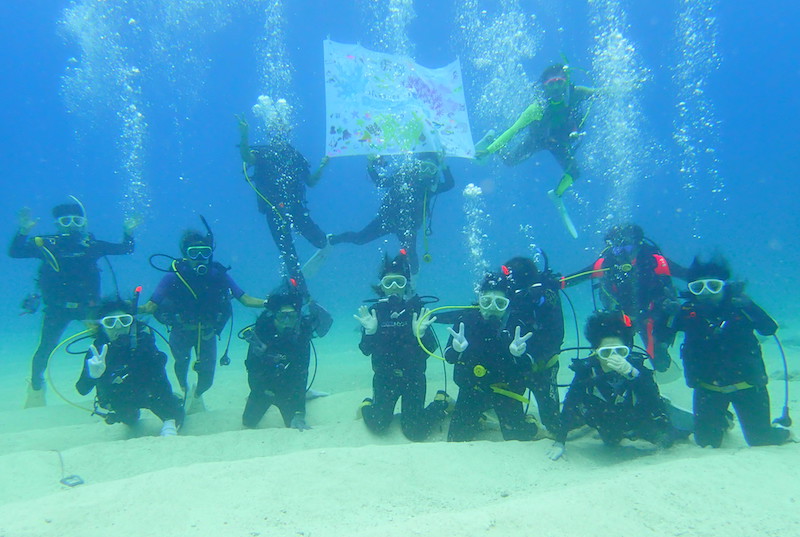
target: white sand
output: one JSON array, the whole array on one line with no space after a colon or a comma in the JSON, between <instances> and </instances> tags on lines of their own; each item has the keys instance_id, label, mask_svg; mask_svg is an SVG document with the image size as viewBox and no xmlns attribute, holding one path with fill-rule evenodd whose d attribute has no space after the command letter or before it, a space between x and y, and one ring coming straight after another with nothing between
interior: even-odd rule
<instances>
[{"instance_id":1,"label":"white sand","mask_svg":"<svg viewBox=\"0 0 800 537\"><path fill-rule=\"evenodd\" d=\"M746 448L738 430L732 433L721 450L700 449L689 442L659 453L639 444L609 450L591 433L569 443L567 461L550 462L545 456L550 440L527 443L499 441L498 431L487 431L481 441L463 444L444 443L446 429L436 432L428 443L412 444L405 440L397 425L384 437L372 436L355 416L356 406L370 391L370 362L356 353L356 336L346 329L319 343L320 371L315 388L334 394L308 404L308 421L315 429L304 432L284 429L278 414L271 410L258 430L242 430L239 424L246 391L241 348L232 366L219 370L215 386L206 396L207 413L189 416L180 437L157 438L160 422L147 413L136 435L122 425L108 426L84 412L60 403L51 389L47 408L22 410L24 367L13 367L0 381L5 393L13 393L19 404L3 403L0 421L0 537L45 536L363 536L621 536L800 536L800 444L766 448ZM73 364L62 358L53 368L53 378L60 390L72 397ZM60 450L67 474L79 474L86 483L71 489L60 484L61 472L58 454ZM689 401L689 391L677 380L662 389L683 405ZM441 387L441 365L432 359L429 365L429 394ZM774 413L782 406L782 383L772 381ZM793 391L800 392L800 383L792 381Z\"/></svg>"}]
</instances>

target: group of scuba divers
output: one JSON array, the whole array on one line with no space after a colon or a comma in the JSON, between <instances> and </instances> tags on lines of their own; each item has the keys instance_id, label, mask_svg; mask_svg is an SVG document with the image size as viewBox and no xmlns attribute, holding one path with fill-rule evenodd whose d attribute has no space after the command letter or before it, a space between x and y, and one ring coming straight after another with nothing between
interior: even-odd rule
<instances>
[{"instance_id":1,"label":"group of scuba divers","mask_svg":"<svg viewBox=\"0 0 800 537\"><path fill-rule=\"evenodd\" d=\"M229 365L228 347L218 360L217 343L230 319L233 298L246 307L263 309L256 322L238 333L249 344L245 363L250 391L241 417L244 427L255 428L272 405L277 406L287 427L306 430L306 399L325 394L309 389L312 339L330 331L333 318L311 298L305 278L316 269L310 261L302 267L292 238L295 231L319 249L312 261L340 242L361 244L394 233L402 246L397 256L384 255L374 287L377 297L361 306L354 317L361 326L360 351L372 359L373 393L361 403L358 413L375 434L389 430L399 400L401 432L411 441L422 441L449 417L448 441L469 441L477 437L493 410L504 440L555 439L547 455L555 461L563 455L568 434L584 425L596 430L605 444L616 445L626 438L666 447L693 434L697 445L719 447L733 423L732 404L748 445L776 445L792 440L787 405L781 417L772 422L765 366L757 334L775 335L776 322L744 293L743 284L732 280L729 265L719 254L707 259L696 257L687 269L666 258L637 224L616 225L607 232L601 255L590 265L565 277L527 257L514 257L482 279L474 305L428 310L431 300L416 294L414 280L418 272L417 235L421 227L424 241L435 196L454 187L453 176L441 156L433 153L369 158L368 174L385 193L377 217L360 231L326 235L310 217L306 202L306 187L316 185L327 160L312 174L307 160L282 136L272 136L266 145L250 145L247 121L238 119L244 179L254 192L283 262L284 282L264 299L247 295L214 257L214 234L201 216L206 231L186 230L180 239L180 258L155 253L149 263L165 273L147 302L139 304L139 289L132 300L101 299L99 259L133 252L135 220L126 220L121 244L103 242L88 232L86 210L78 200L54 207L56 235L30 236L36 222L24 208L9 253L11 257L41 259L38 284L45 307L40 344L33 357L27 406L43 406L47 360L64 344L68 351L78 335L59 342L70 321L89 321L91 341L76 388L83 395L96 391L94 412L110 423L136 424L142 409L148 409L163 421L162 436L176 435L187 413L204 410L203 395L213 384L216 365ZM552 196L560 198L578 174L570 148L581 123L573 103L592 92L573 87L562 64L545 69L541 82L546 100L530 107L510 130L478 150L480 156L497 152L525 126L529 133L511 161L548 148L565 170ZM598 303L583 330L590 347L563 348L565 331L561 297L566 287L590 281ZM686 334L679 351L686 383L693 391L693 412L675 408L660 394L655 374L676 367L669 352L678 331ZM430 356L452 363L457 399L440 389L426 406L426 367ZM157 330L140 318L148 313L165 326L181 394L174 394L166 373L167 355L156 347ZM567 386L558 385L560 356L572 352L573 381ZM447 323L448 341L440 346L433 323ZM528 411L528 390L537 404L538 421ZM22 306L34 312L36 299L28 298ZM672 278L687 282L679 294Z\"/></svg>"}]
</instances>

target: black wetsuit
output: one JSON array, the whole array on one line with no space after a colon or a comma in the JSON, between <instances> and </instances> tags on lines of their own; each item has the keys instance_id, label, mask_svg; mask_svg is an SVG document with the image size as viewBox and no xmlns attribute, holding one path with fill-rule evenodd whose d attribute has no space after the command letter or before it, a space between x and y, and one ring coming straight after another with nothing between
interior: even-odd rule
<instances>
[{"instance_id":1,"label":"black wetsuit","mask_svg":"<svg viewBox=\"0 0 800 537\"><path fill-rule=\"evenodd\" d=\"M289 428L295 415L305 414L305 400L309 371L311 339L314 335L314 323L309 316L301 317L296 328L282 332L276 329L272 312L266 310L259 317L249 338L250 343L245 364L248 374L249 394L242 418L243 426L251 428L255 428L271 405L276 405L280 411L285 424Z\"/></svg>"},{"instance_id":2,"label":"black wetsuit","mask_svg":"<svg viewBox=\"0 0 800 537\"><path fill-rule=\"evenodd\" d=\"M36 258L42 260L37 279L45 306L39 345L32 359L31 384L34 390L41 389L49 357L68 325L72 321L92 318L92 308L98 304L100 296L100 269L97 263L99 259L107 255L120 255L132 253L134 249L133 237L125 234L120 244L96 240L92 234L70 234L33 237L17 234L8 250L11 258Z\"/></svg>"},{"instance_id":3,"label":"black wetsuit","mask_svg":"<svg viewBox=\"0 0 800 537\"><path fill-rule=\"evenodd\" d=\"M167 356L156 347L153 333L144 325L140 323L134 349L131 336L120 337L112 343L103 333L93 342L99 352L103 345L108 344L105 372L96 380L89 376L86 360L76 387L80 395L86 395L96 388L97 403L99 407L111 413L106 419L107 423L122 422L131 426L139 419L140 409L149 409L162 420L174 419L179 426L183 419L183 409L180 400L174 395L165 370ZM92 358L92 352L87 352L86 359Z\"/></svg>"},{"instance_id":4,"label":"black wetsuit","mask_svg":"<svg viewBox=\"0 0 800 537\"><path fill-rule=\"evenodd\" d=\"M556 290L543 286L516 293L510 304L510 326L521 326L521 335L531 332L532 336L527 342L527 351L532 358L531 370L526 373L526 385L534 395L542 424L554 435L558 434L560 419L560 397L558 389L559 355L564 337L564 323L560 296Z\"/></svg>"},{"instance_id":5,"label":"black wetsuit","mask_svg":"<svg viewBox=\"0 0 800 537\"><path fill-rule=\"evenodd\" d=\"M414 313L419 313L424 303L416 295L408 299L392 296L378 301L369 309L376 312L378 327L374 335L366 335L363 331L359 347L365 356L371 356L372 368L374 373L372 404L362 407L363 420L369 429L377 433L385 432L391 423L397 401L401 400L401 425L403 433L410 441L423 441L431 432L434 426L445 418L446 401L433 401L426 408L424 404L427 386L425 374L428 356L419 345L412 329L412 318ZM432 350L436 348L436 339L430 328L421 339L427 349Z\"/></svg>"},{"instance_id":6,"label":"black wetsuit","mask_svg":"<svg viewBox=\"0 0 800 537\"><path fill-rule=\"evenodd\" d=\"M292 234L293 229L297 231L316 248L323 248L327 243L326 235L311 218L307 207L306 190L310 175L308 161L288 142L277 140L267 145L251 146L251 153L255 159L254 167L251 179L261 195L257 197L259 211L265 215L271 234L280 254L287 276L296 280L302 292L307 292ZM261 196L267 199L268 203Z\"/></svg>"},{"instance_id":7,"label":"black wetsuit","mask_svg":"<svg viewBox=\"0 0 800 537\"><path fill-rule=\"evenodd\" d=\"M188 386L188 372L193 347L197 357L194 368L198 375L195 395L200 396L212 386L216 368L217 348L217 339L231 315L231 299L241 297L244 293L228 274L227 269L217 262L212 262L206 274L198 275L184 262L177 262L177 271L166 274L159 283L150 300L158 305L155 318L170 328L169 343L175 361L174 368L181 387L186 393Z\"/></svg>"},{"instance_id":8,"label":"black wetsuit","mask_svg":"<svg viewBox=\"0 0 800 537\"><path fill-rule=\"evenodd\" d=\"M389 234L394 234L407 254L413 275L419 270L419 262L417 252L417 234L425 218L430 218L434 197L453 188L455 179L447 166L441 172L442 182L438 176L433 177L426 175L422 170L423 162L432 165L432 163L417 158L406 161L400 158L382 160L367 169L375 185L385 191L377 216L361 230L357 232L345 232L331 236L331 244L346 242L362 245Z\"/></svg>"},{"instance_id":9,"label":"black wetsuit","mask_svg":"<svg viewBox=\"0 0 800 537\"><path fill-rule=\"evenodd\" d=\"M599 258L591 265L577 272L586 275L574 278L567 276L564 282L565 286L571 286L587 280L592 280L598 291L603 308L608 311L620 311L631 317L635 329L642 339L656 369L662 371L667 369L672 361L667 351L675 339L675 330L670 327L670 312L667 307L673 304L677 307L677 294L673 285L671 276L674 270L683 270L667 259L652 245L645 243L641 247L635 259L631 262L616 258L610 251L604 256Z\"/></svg>"},{"instance_id":10,"label":"black wetsuit","mask_svg":"<svg viewBox=\"0 0 800 537\"><path fill-rule=\"evenodd\" d=\"M762 309L745 295L725 288L726 295L720 304L703 303L693 297L685 303L674 324L678 330L686 332L681 351L686 382L694 391L695 439L699 446L719 447L728 425L725 414L732 403L748 445L774 445L786 442L789 437L789 430L773 428L770 423L770 404L767 386L768 379L759 343L753 331L763 335L773 335L778 327L774 320Z\"/></svg>"},{"instance_id":11,"label":"black wetsuit","mask_svg":"<svg viewBox=\"0 0 800 537\"><path fill-rule=\"evenodd\" d=\"M574 360L570 367L576 372L565 397L561 419L561 430L556 440L564 443L569 431L585 424L597 430L606 445L616 445L623 439L642 439L662 447L669 447L680 433L674 431L668 416L666 402L661 398L651 370L644 366L644 357L631 354L627 359L639 372L634 378L627 378L614 371L604 372L598 359L593 356L586 359Z\"/></svg>"},{"instance_id":12,"label":"black wetsuit","mask_svg":"<svg viewBox=\"0 0 800 537\"><path fill-rule=\"evenodd\" d=\"M461 354L452 349L452 335L445 352L445 359L454 365L454 381L460 387L448 434L448 441L472 441L480 428L480 419L483 412L493 408L499 420L504 440L533 440L538 430L537 424L526 422L523 403L519 400L497 392L498 389L520 396L524 395L526 384L526 376L531 372L532 358L529 353L515 358L508 349L513 340L515 327L505 325L503 320L489 321L483 319L478 310L468 310L454 325L453 330L458 332L460 323L464 322L465 334L469 347Z\"/></svg>"}]
</instances>

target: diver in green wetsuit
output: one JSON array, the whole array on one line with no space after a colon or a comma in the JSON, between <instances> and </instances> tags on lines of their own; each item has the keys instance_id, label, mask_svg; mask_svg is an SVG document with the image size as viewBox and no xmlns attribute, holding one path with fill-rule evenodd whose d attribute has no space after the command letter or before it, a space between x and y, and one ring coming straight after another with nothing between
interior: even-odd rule
<instances>
[{"instance_id":1,"label":"diver in green wetsuit","mask_svg":"<svg viewBox=\"0 0 800 537\"><path fill-rule=\"evenodd\" d=\"M563 205L560 199L580 173L576 163L574 154L580 140L580 131L589 111L582 104L595 93L595 89L573 85L570 81L568 68L562 64L555 64L546 68L540 78L544 98L531 104L519 117L513 125L485 147L477 147L476 158L482 158L500 151L521 131L527 127L526 136L522 143L512 150L502 152L504 163L514 166L540 151L547 150L552 154L562 168L563 173L556 188L548 193L562 213ZM573 236L578 236L564 212L565 223ZM488 143L491 134L483 139Z\"/></svg>"}]
</instances>

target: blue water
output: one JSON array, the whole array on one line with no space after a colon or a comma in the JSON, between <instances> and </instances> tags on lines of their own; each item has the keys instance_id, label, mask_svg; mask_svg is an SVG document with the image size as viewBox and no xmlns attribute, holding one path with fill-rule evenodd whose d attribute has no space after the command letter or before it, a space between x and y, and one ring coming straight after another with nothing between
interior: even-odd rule
<instances>
[{"instance_id":1,"label":"blue water","mask_svg":"<svg viewBox=\"0 0 800 537\"><path fill-rule=\"evenodd\" d=\"M64 75L85 59L74 34L64 29L65 9L92 5L115 21L135 20L115 40L127 62L141 67L135 101L149 125L135 149L142 160L139 169L151 206L132 206L147 217L137 234L136 254L112 260L125 290L140 284L151 291L161 275L148 267L147 257L156 252L176 254L178 237L185 227L200 227L198 213L207 216L218 239L217 259L234 267L232 275L249 294L263 297L279 280L278 256L251 192L241 177L235 114L249 111L263 92L257 44L264 38L263 3L246 10L243 2L207 2L193 15L187 14L194 2L83 1L74 3L41 0L34 2L5 2L0 5L0 123L2 186L0 217L9 241L15 230L16 210L28 205L41 219L37 232L50 232L49 209L74 194L86 204L93 233L105 240L119 239L130 179L120 148L122 106L89 100L66 103ZM681 149L674 139L678 90L672 80L683 44L675 36L679 2L627 2L619 5L626 19L619 28L635 49L635 67L646 74L636 97L641 148L625 148L640 161L631 170L625 198L631 216L675 260L688 264L695 252L717 248L731 257L737 275L750 281L750 293L791 331L800 313L797 303L799 164L794 154L800 141L796 23L800 10L795 2L781 0L768 3L705 2L716 19L718 66L707 73L702 98L713 105L712 139L702 142L715 147L713 170L725 184L720 193L702 166L689 193L686 175L680 173ZM548 153L541 153L515 169L450 159L457 187L438 201L430 245L433 262L422 266L419 292L439 295L448 303L464 303L472 298L473 277L464 237L463 189L470 181L482 186L488 215L486 260L493 266L514 255L528 253L531 241L548 251L554 270L568 273L590 262L599 250L614 179L589 170L574 187L579 199L567 198L581 235L576 241L567 235L545 195L560 173ZM604 24L590 19L617 3L568 1L463 3L440 0L413 3L416 14L406 34L417 63L437 68L460 56L466 80L479 78L455 22L460 5L476 5L491 17L511 10L530 22L536 52L520 63L531 79L563 53L580 70L576 82L592 85L597 77L596 38ZM287 93L298 114L293 141L314 166L323 155L325 110L321 41L359 42L379 50L389 22L376 29L369 2L286 1L281 42L293 71ZM373 217L380 201L365 173L365 157L333 159L319 185L307 194L312 215L328 233L359 228ZM309 282L312 293L340 319L339 330L351 330L350 314L369 293L381 251L397 249L393 238L361 247L346 245L334 249L323 272ZM0 265L0 277L6 291L0 315L4 322L0 350L5 358L11 345L34 351L38 317L17 317L19 300L32 288L36 262L5 259ZM506 123L488 120L474 108L481 96L467 88L474 139L490 128L504 129ZM172 5L185 20L199 22L203 32L187 23L171 29L151 13L155 4ZM89 19L82 28L88 38L100 22ZM308 257L313 249L298 237L301 256ZM602 140L590 118L587 137ZM580 302L587 303L588 289L576 290ZM244 325L254 314L245 312L236 323ZM158 29L164 49L152 46ZM111 280L104 273L104 291L111 292ZM183 65L192 56L197 66Z\"/></svg>"}]
</instances>

